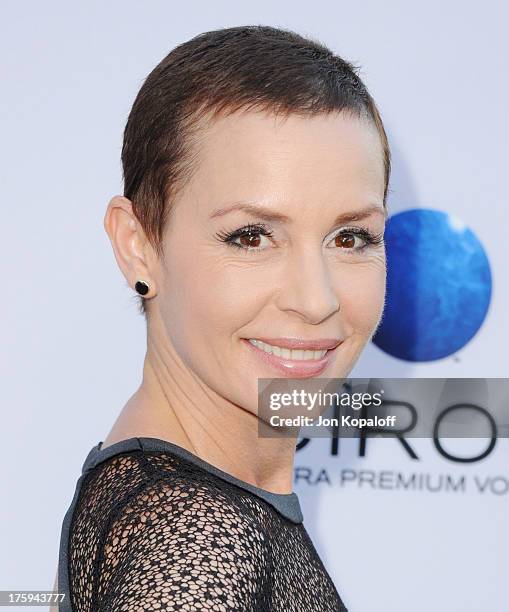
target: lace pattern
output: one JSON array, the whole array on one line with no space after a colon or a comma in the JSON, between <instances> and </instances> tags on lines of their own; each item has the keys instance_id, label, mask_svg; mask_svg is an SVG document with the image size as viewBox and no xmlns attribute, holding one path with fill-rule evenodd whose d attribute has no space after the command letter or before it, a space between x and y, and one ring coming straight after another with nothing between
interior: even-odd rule
<instances>
[{"instance_id":1,"label":"lace pattern","mask_svg":"<svg viewBox=\"0 0 509 612\"><path fill-rule=\"evenodd\" d=\"M129 450L109 457L86 472L81 483L70 523L66 555L70 602L73 612L136 612L158 610L174 611L181 610L230 612L347 612L302 523L291 521L263 499L168 451Z\"/></svg>"}]
</instances>

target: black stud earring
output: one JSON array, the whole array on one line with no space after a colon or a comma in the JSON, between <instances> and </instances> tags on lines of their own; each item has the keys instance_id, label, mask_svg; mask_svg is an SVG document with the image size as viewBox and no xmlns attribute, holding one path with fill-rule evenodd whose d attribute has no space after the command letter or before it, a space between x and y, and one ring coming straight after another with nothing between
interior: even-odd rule
<instances>
[{"instance_id":1,"label":"black stud earring","mask_svg":"<svg viewBox=\"0 0 509 612\"><path fill-rule=\"evenodd\" d=\"M147 294L149 292L150 288L149 284L142 280L138 280L135 285L135 289L138 293L139 294L143 296Z\"/></svg>"}]
</instances>

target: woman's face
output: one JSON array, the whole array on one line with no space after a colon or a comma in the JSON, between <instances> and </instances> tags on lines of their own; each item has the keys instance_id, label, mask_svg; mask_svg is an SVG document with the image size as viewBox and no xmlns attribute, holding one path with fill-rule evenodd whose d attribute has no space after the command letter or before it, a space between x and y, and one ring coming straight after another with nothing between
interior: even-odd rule
<instances>
[{"instance_id":1,"label":"woman's face","mask_svg":"<svg viewBox=\"0 0 509 612\"><path fill-rule=\"evenodd\" d=\"M383 235L385 219L383 204L384 172L381 142L373 125L339 113L306 118L293 115L283 122L270 115L250 111L219 119L211 125L200 144L197 170L175 203L163 243L165 255L155 275L157 294L155 299L156 321L165 328L162 336L177 360L211 390L256 414L258 378L347 377L380 321L384 304L386 273ZM331 340L333 348L315 354L266 352L268 346L248 340L267 339L275 346L285 346L284 338L304 341ZM251 223L251 234L245 229Z\"/></svg>"}]
</instances>

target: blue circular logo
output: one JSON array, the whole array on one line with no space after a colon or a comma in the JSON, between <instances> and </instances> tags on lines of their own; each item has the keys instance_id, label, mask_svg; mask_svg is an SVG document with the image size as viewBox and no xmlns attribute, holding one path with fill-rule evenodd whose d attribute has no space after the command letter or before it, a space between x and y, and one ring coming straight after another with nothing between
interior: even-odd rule
<instances>
[{"instance_id":1,"label":"blue circular logo","mask_svg":"<svg viewBox=\"0 0 509 612\"><path fill-rule=\"evenodd\" d=\"M491 298L492 280L488 258L481 244L473 232L456 217L438 210L424 209L411 209L391 216L387 221L385 235L387 258L387 283L386 304L381 324L373 338L374 344L387 353L401 359L414 362L432 361L451 355L464 346L477 332L485 319Z\"/></svg>"}]
</instances>

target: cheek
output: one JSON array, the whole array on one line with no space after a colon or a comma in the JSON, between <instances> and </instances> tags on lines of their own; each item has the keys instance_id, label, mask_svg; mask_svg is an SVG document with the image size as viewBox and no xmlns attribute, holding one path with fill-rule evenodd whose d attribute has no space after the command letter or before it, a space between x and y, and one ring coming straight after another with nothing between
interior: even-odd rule
<instances>
[{"instance_id":1,"label":"cheek","mask_svg":"<svg viewBox=\"0 0 509 612\"><path fill-rule=\"evenodd\" d=\"M386 287L386 279L385 262L379 261L365 266L353 266L342 275L339 293L339 299L344 322L350 329L350 333L360 333L364 335L370 335L382 316L384 306Z\"/></svg>"},{"instance_id":2,"label":"cheek","mask_svg":"<svg viewBox=\"0 0 509 612\"><path fill-rule=\"evenodd\" d=\"M200 259L187 256L179 258L178 265L166 271L164 304L162 308L165 324L175 347L182 356L186 355L188 360L194 355L207 353L209 359L219 362L228 354L225 350L231 344L232 338L239 329L254 316L260 301L260 284L252 282L252 274L236 266L228 265L219 259Z\"/></svg>"}]
</instances>

